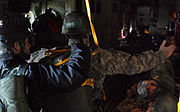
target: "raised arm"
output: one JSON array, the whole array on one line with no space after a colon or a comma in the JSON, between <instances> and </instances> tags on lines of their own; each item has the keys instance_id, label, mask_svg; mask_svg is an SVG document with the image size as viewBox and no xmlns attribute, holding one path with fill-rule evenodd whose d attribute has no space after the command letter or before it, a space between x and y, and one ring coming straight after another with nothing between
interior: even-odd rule
<instances>
[{"instance_id":1,"label":"raised arm","mask_svg":"<svg viewBox=\"0 0 180 112\"><path fill-rule=\"evenodd\" d=\"M164 62L165 60L165 58L167 58L174 52L175 48L174 44L173 46L164 47L165 43L164 41L161 46L159 51L155 52L151 51L147 51L140 54L135 55L131 55L128 53L120 51L114 50L101 50L98 54L93 57L92 58L92 63L90 73L91 74L95 75L96 74L101 73L105 75L106 75L125 74L130 75L139 73L147 71Z\"/></svg>"}]
</instances>

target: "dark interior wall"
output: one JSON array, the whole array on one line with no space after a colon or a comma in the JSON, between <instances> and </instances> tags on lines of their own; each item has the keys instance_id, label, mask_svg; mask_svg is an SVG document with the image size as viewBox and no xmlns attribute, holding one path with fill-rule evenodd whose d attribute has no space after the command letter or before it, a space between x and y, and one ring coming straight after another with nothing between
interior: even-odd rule
<instances>
[{"instance_id":1,"label":"dark interior wall","mask_svg":"<svg viewBox=\"0 0 180 112\"><path fill-rule=\"evenodd\" d=\"M82 0L76 0L76 11L81 12L82 12Z\"/></svg>"},{"instance_id":2,"label":"dark interior wall","mask_svg":"<svg viewBox=\"0 0 180 112\"><path fill-rule=\"evenodd\" d=\"M162 30L167 26L168 26L169 19L169 15L170 11L174 9L175 7L175 1L171 0L159 0L159 8L158 19L157 26L159 30L163 29Z\"/></svg>"}]
</instances>

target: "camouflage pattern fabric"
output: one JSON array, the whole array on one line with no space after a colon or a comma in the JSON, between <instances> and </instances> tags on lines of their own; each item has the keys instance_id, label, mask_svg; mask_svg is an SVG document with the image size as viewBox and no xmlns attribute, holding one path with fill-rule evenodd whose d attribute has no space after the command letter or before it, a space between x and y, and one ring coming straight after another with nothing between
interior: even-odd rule
<instances>
[{"instance_id":1,"label":"camouflage pattern fabric","mask_svg":"<svg viewBox=\"0 0 180 112\"><path fill-rule=\"evenodd\" d=\"M142 96L138 94L138 89L139 89L138 87L140 83L137 84L137 83L132 86L128 91L127 93L128 95L126 99L124 101L120 102L120 104L115 108L121 112L147 112L145 111L152 109L150 110L154 110L154 99L153 101L154 94L151 93L155 93L155 90L151 88L157 88L157 87L152 85L153 81L145 81L142 83L147 83L147 85L145 89L147 89L148 92L147 93L144 97L144 95ZM153 111L148 111L151 112L155 112ZM142 84L141 86L143 86Z\"/></svg>"},{"instance_id":2,"label":"camouflage pattern fabric","mask_svg":"<svg viewBox=\"0 0 180 112\"><path fill-rule=\"evenodd\" d=\"M93 94L93 99L100 98L102 97L102 92L105 75L125 74L127 74L131 75L139 73L150 70L151 69L158 65L160 64L158 63L163 63L165 59L164 58L163 53L160 51L157 52L149 51L144 52L139 55L135 55L133 56L125 52L124 52L111 49L109 50L100 50L96 55L92 56L92 59L90 73L89 73L95 80L94 89L95 87ZM36 58L39 57L38 55ZM41 52L40 54L42 54ZM33 60L35 60L34 58Z\"/></svg>"},{"instance_id":3,"label":"camouflage pattern fabric","mask_svg":"<svg viewBox=\"0 0 180 112\"><path fill-rule=\"evenodd\" d=\"M128 53L112 49L106 50L101 49L97 54L92 56L90 72L89 74L95 79L95 88L96 88L94 97L96 98L97 97L102 96L97 94L102 92L103 86L105 75L125 74L131 75L139 73L150 70L153 68L154 68L160 64L160 63L164 63L165 59L163 54L161 51L155 52L154 52L150 50L142 53L138 55L131 55Z\"/></svg>"},{"instance_id":4,"label":"camouflage pattern fabric","mask_svg":"<svg viewBox=\"0 0 180 112\"><path fill-rule=\"evenodd\" d=\"M104 75L122 74L126 74L131 75L143 72L150 70L161 63L163 63L165 59L163 53L160 51L157 52L149 51L144 52L138 55L135 55L133 56L125 52L120 51L111 49L109 50L100 50L99 53L92 57L92 63L91 70L90 70L94 75L99 73L99 72Z\"/></svg>"},{"instance_id":5,"label":"camouflage pattern fabric","mask_svg":"<svg viewBox=\"0 0 180 112\"><path fill-rule=\"evenodd\" d=\"M116 108L121 112L177 112L177 107L178 97L175 90L176 88L176 84L173 78L174 72L172 68L172 64L169 59L163 64L162 64L151 71L151 78L150 80L146 80L140 81L141 82L135 84L128 90L126 99L119 103L119 104Z\"/></svg>"},{"instance_id":6,"label":"camouflage pattern fabric","mask_svg":"<svg viewBox=\"0 0 180 112\"><path fill-rule=\"evenodd\" d=\"M136 55L132 55L128 53L117 50L110 49L108 50L101 49L97 54L92 56L90 72L89 74L94 78L93 101L94 99L95 105L100 105L97 103L97 99L99 101L103 101L104 99L104 93L102 92L104 87L103 86L105 75L109 75L124 74L131 75L136 74L150 70L153 68L154 68L160 64L160 63L164 63L165 59L163 54L162 51L154 52L150 50ZM94 108L98 108L100 107L96 107Z\"/></svg>"}]
</instances>

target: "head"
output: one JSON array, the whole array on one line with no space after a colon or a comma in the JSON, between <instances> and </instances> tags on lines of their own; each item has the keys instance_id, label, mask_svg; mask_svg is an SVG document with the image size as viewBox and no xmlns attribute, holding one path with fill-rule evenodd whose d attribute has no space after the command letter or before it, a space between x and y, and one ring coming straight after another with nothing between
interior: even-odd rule
<instances>
[{"instance_id":1,"label":"head","mask_svg":"<svg viewBox=\"0 0 180 112\"><path fill-rule=\"evenodd\" d=\"M41 48L48 48L58 47L60 48L65 46L66 44L67 46L66 38L61 35L62 22L63 22L61 15L58 15L58 13L53 13L51 9L50 9L45 12L47 13L42 14L36 18L36 19L33 24L33 33L35 33L36 49L34 50L39 50Z\"/></svg>"},{"instance_id":2,"label":"head","mask_svg":"<svg viewBox=\"0 0 180 112\"><path fill-rule=\"evenodd\" d=\"M32 37L30 32L24 23L22 26L22 24L11 22L4 22L3 25L0 26L0 54L12 54L17 55L25 59L28 59L30 54L31 47L33 43L31 43L31 37Z\"/></svg>"},{"instance_id":3,"label":"head","mask_svg":"<svg viewBox=\"0 0 180 112\"><path fill-rule=\"evenodd\" d=\"M24 40L18 40L13 42L11 48L12 52L16 55L22 55L20 56L27 60L28 59L30 58L31 49L32 47L32 43L30 41L31 35L27 35Z\"/></svg>"},{"instance_id":4,"label":"head","mask_svg":"<svg viewBox=\"0 0 180 112\"><path fill-rule=\"evenodd\" d=\"M75 38L79 38L79 35L81 39L83 35L85 38L89 33L90 35L90 29L88 17L85 14L76 12L72 12L68 14L67 14L64 19L62 29L62 34L66 35L73 38L73 37Z\"/></svg>"},{"instance_id":5,"label":"head","mask_svg":"<svg viewBox=\"0 0 180 112\"><path fill-rule=\"evenodd\" d=\"M38 16L35 21L34 21L32 26L33 28L33 32L38 34L46 32L53 34L60 32L61 32L61 29L63 20L61 16L62 15L60 15L51 9L47 9L46 12Z\"/></svg>"}]
</instances>

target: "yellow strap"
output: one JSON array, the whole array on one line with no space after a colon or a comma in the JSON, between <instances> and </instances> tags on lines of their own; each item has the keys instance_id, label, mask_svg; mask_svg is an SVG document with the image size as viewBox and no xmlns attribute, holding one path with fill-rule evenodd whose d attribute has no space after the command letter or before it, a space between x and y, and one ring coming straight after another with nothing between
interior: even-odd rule
<instances>
[{"instance_id":1,"label":"yellow strap","mask_svg":"<svg viewBox=\"0 0 180 112\"><path fill-rule=\"evenodd\" d=\"M45 52L45 55L50 56L51 56L51 53L62 52L66 52L72 50L70 49L61 49L59 50L49 50ZM89 86L93 87L94 85L94 79L92 78L88 79L80 86ZM60 65L65 63L70 60L68 59L70 58L67 58L53 65L57 66L61 66ZM91 55L94 55L98 53L99 51L100 50L95 50L97 51L91 52Z\"/></svg>"},{"instance_id":2,"label":"yellow strap","mask_svg":"<svg viewBox=\"0 0 180 112\"><path fill-rule=\"evenodd\" d=\"M93 87L94 85L94 79L92 78L90 78L86 80L81 86L89 86ZM70 58L67 58L61 61L56 64L55 65L55 66L59 66L64 63L70 60L68 59Z\"/></svg>"},{"instance_id":3,"label":"yellow strap","mask_svg":"<svg viewBox=\"0 0 180 112\"><path fill-rule=\"evenodd\" d=\"M90 9L89 0L85 0L86 6L86 8L88 16L90 23L91 29L93 36L94 41L95 43L98 47L99 48L101 47L99 46L97 37L94 26L92 23L91 17L91 13Z\"/></svg>"},{"instance_id":4,"label":"yellow strap","mask_svg":"<svg viewBox=\"0 0 180 112\"><path fill-rule=\"evenodd\" d=\"M89 0L85 0L87 12L90 23L91 29L93 36L94 41L95 43L98 47L99 48L100 48L98 42L97 36L95 30L93 23L92 25L91 14ZM63 52L70 51L70 49L63 49L59 50L47 50L49 51L45 52L45 55L50 56L52 52L53 53L58 52ZM68 58L64 60L59 62L60 63L58 63L54 65L58 66L70 60L68 59L70 58ZM91 55L94 55L98 53L99 51L98 50L96 51L91 53Z\"/></svg>"},{"instance_id":5,"label":"yellow strap","mask_svg":"<svg viewBox=\"0 0 180 112\"><path fill-rule=\"evenodd\" d=\"M179 96L179 102L177 104L178 111L176 112L180 112L180 93Z\"/></svg>"},{"instance_id":6,"label":"yellow strap","mask_svg":"<svg viewBox=\"0 0 180 112\"><path fill-rule=\"evenodd\" d=\"M91 52L91 55L95 55L100 51L98 50Z\"/></svg>"},{"instance_id":7,"label":"yellow strap","mask_svg":"<svg viewBox=\"0 0 180 112\"><path fill-rule=\"evenodd\" d=\"M51 56L52 53L63 52L71 51L71 49L59 49L55 50L49 50L45 52L45 55L50 56Z\"/></svg>"},{"instance_id":8,"label":"yellow strap","mask_svg":"<svg viewBox=\"0 0 180 112\"><path fill-rule=\"evenodd\" d=\"M92 78L90 78L86 80L81 86L89 86L93 87L94 85L94 79ZM57 66L58 66L70 60L68 59L70 58L67 58L61 61L54 65Z\"/></svg>"},{"instance_id":9,"label":"yellow strap","mask_svg":"<svg viewBox=\"0 0 180 112\"><path fill-rule=\"evenodd\" d=\"M88 79L80 86L89 86L93 87L94 85L94 79L92 78ZM50 51L51 53L60 52L65 52L65 50L51 50L47 51L47 52L46 56L48 54L50 57ZM65 62L69 61L69 58L67 58L55 64L55 66L60 66L60 65L65 63ZM92 51L91 55L94 55L98 53L99 51L98 50L93 52Z\"/></svg>"},{"instance_id":10,"label":"yellow strap","mask_svg":"<svg viewBox=\"0 0 180 112\"><path fill-rule=\"evenodd\" d=\"M149 34L150 34L150 32L146 30L145 29L144 33Z\"/></svg>"},{"instance_id":11,"label":"yellow strap","mask_svg":"<svg viewBox=\"0 0 180 112\"><path fill-rule=\"evenodd\" d=\"M160 77L157 75L152 77L155 81L156 80Z\"/></svg>"},{"instance_id":12,"label":"yellow strap","mask_svg":"<svg viewBox=\"0 0 180 112\"><path fill-rule=\"evenodd\" d=\"M94 79L92 78L90 78L86 80L81 86L89 86L93 87L94 85Z\"/></svg>"},{"instance_id":13,"label":"yellow strap","mask_svg":"<svg viewBox=\"0 0 180 112\"><path fill-rule=\"evenodd\" d=\"M45 52L45 56L46 55L51 57L51 53L64 52L70 51L72 49L61 49L57 50L49 50ZM58 63L55 64L55 66L59 66L64 63L70 60L68 59L70 58L67 58L63 60L58 62ZM91 52L91 55L94 55L98 53L100 51L98 50Z\"/></svg>"},{"instance_id":14,"label":"yellow strap","mask_svg":"<svg viewBox=\"0 0 180 112\"><path fill-rule=\"evenodd\" d=\"M68 59L70 58L67 58L55 64L55 66L59 66L64 63L70 60Z\"/></svg>"}]
</instances>

